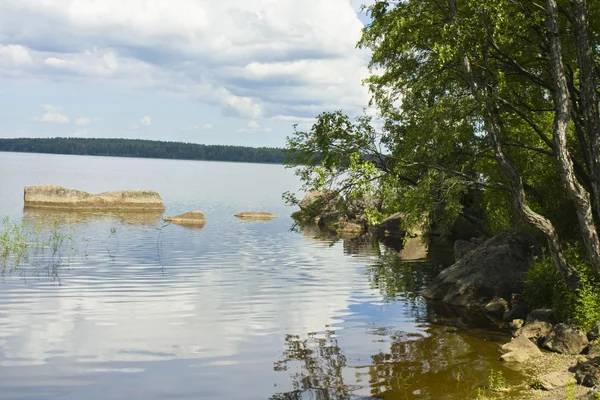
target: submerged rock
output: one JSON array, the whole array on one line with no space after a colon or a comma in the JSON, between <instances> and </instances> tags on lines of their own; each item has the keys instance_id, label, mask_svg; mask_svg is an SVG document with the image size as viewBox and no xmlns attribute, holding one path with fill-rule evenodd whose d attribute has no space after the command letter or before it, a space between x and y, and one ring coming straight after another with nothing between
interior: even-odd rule
<instances>
[{"instance_id":1,"label":"submerged rock","mask_svg":"<svg viewBox=\"0 0 600 400\"><path fill-rule=\"evenodd\" d=\"M263 220L268 220L273 219L278 217L276 215L266 212L241 212L234 215L236 217L244 219Z\"/></svg>"},{"instance_id":2,"label":"submerged rock","mask_svg":"<svg viewBox=\"0 0 600 400\"><path fill-rule=\"evenodd\" d=\"M589 343L586 335L582 332L573 327L563 323L556 324L549 333L543 343L543 347L547 349L558 353L572 355L580 354Z\"/></svg>"},{"instance_id":3,"label":"submerged rock","mask_svg":"<svg viewBox=\"0 0 600 400\"><path fill-rule=\"evenodd\" d=\"M40 185L38 186L26 186L24 190L24 203L25 207L32 207L77 210L104 210L133 211L164 210L165 208L162 198L157 192L149 190L132 190L126 191L106 192L98 194L92 194L82 191L69 189L64 187L53 185Z\"/></svg>"},{"instance_id":4,"label":"submerged rock","mask_svg":"<svg viewBox=\"0 0 600 400\"><path fill-rule=\"evenodd\" d=\"M198 210L188 212L175 216L171 216L164 218L165 223L166 222L184 225L204 225L206 222L205 216L202 211Z\"/></svg>"},{"instance_id":5,"label":"submerged rock","mask_svg":"<svg viewBox=\"0 0 600 400\"><path fill-rule=\"evenodd\" d=\"M518 293L522 291L524 274L530 267L533 256L541 254L541 248L538 242L529 234L515 230L507 230L488 240L466 255L459 261L442 271L423 292L424 297L431 300L440 300L451 305L482 309L494 296L507 300L511 299L513 293Z\"/></svg>"}]
</instances>

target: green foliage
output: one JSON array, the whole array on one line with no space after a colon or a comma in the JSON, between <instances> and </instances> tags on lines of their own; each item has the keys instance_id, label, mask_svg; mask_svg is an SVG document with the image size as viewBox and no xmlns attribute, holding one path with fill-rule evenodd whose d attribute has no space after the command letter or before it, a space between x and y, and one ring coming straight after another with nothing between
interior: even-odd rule
<instances>
[{"instance_id":1,"label":"green foliage","mask_svg":"<svg viewBox=\"0 0 600 400\"><path fill-rule=\"evenodd\" d=\"M594 323L600 320L600 287L588 263L581 256L581 249L577 246L568 246L565 253L569 263L575 267L582 276L580 289L573 291L568 289L562 277L557 271L551 258L547 254L541 259L535 261L532 267L526 274L524 295L530 307L535 308L549 307L555 311L559 319L571 323L585 331L591 328Z\"/></svg>"},{"instance_id":2,"label":"green foliage","mask_svg":"<svg viewBox=\"0 0 600 400\"><path fill-rule=\"evenodd\" d=\"M288 155L281 149L273 148L259 148L236 146L206 145L187 143L129 139L72 138L20 138L18 139L0 139L0 151L45 153L128 157L220 161L266 163L283 163Z\"/></svg>"},{"instance_id":3,"label":"green foliage","mask_svg":"<svg viewBox=\"0 0 600 400\"><path fill-rule=\"evenodd\" d=\"M488 379L488 387L490 390L497 391L504 389L506 386L506 381L503 375L502 371L497 371L493 369L489 372Z\"/></svg>"}]
</instances>

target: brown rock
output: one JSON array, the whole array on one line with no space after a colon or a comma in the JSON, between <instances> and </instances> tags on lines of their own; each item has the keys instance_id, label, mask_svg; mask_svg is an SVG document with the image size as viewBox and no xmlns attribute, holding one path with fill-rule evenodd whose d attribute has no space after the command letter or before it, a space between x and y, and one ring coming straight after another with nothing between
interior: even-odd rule
<instances>
[{"instance_id":1,"label":"brown rock","mask_svg":"<svg viewBox=\"0 0 600 400\"><path fill-rule=\"evenodd\" d=\"M336 231L339 233L361 233L365 231L365 227L359 224L348 222L342 222L338 224Z\"/></svg>"},{"instance_id":2,"label":"brown rock","mask_svg":"<svg viewBox=\"0 0 600 400\"><path fill-rule=\"evenodd\" d=\"M507 362L517 362L522 363L535 358L542 356L541 350L524 336L520 336L513 339L508 343L502 346L502 349L509 352L502 355L500 360Z\"/></svg>"},{"instance_id":3,"label":"brown rock","mask_svg":"<svg viewBox=\"0 0 600 400\"><path fill-rule=\"evenodd\" d=\"M266 212L241 212L234 215L234 216L242 219L263 220L268 220L272 219L277 218L276 216L270 213Z\"/></svg>"},{"instance_id":4,"label":"brown rock","mask_svg":"<svg viewBox=\"0 0 600 400\"><path fill-rule=\"evenodd\" d=\"M509 309L508 303L505 299L498 297L494 297L491 301L484 306L484 311L488 314L497 316L502 317Z\"/></svg>"},{"instance_id":5,"label":"brown rock","mask_svg":"<svg viewBox=\"0 0 600 400\"><path fill-rule=\"evenodd\" d=\"M572 374L568 372L554 371L556 372L551 372L541 377L540 379L541 389L549 391L561 388L577 381Z\"/></svg>"},{"instance_id":6,"label":"brown rock","mask_svg":"<svg viewBox=\"0 0 600 400\"><path fill-rule=\"evenodd\" d=\"M171 216L164 218L165 223L166 222L184 225L205 225L206 221L204 214L199 210L194 210L186 213L175 216Z\"/></svg>"},{"instance_id":7,"label":"brown rock","mask_svg":"<svg viewBox=\"0 0 600 400\"><path fill-rule=\"evenodd\" d=\"M82 191L70 189L54 185L41 185L37 186L26 186L24 190L24 203L25 207L45 208L75 210L102 210L135 211L164 210L165 207L161 197L157 192L149 190L134 190L126 191L106 192L98 194L92 194Z\"/></svg>"},{"instance_id":8,"label":"brown rock","mask_svg":"<svg viewBox=\"0 0 600 400\"><path fill-rule=\"evenodd\" d=\"M575 367L570 370L575 373L575 377L578 383L584 386L593 387L600 386L600 357L597 357L587 362L579 362Z\"/></svg>"},{"instance_id":9,"label":"brown rock","mask_svg":"<svg viewBox=\"0 0 600 400\"><path fill-rule=\"evenodd\" d=\"M535 321L525 325L515 333L515 336L523 336L532 341L536 343L541 340L544 340L552 329L552 325L550 323L541 321Z\"/></svg>"},{"instance_id":10,"label":"brown rock","mask_svg":"<svg viewBox=\"0 0 600 400\"><path fill-rule=\"evenodd\" d=\"M554 326L547 336L543 343L543 347L552 351L563 354L576 355L581 353L582 351L589 343L588 339L584 333L571 326L561 323Z\"/></svg>"}]
</instances>

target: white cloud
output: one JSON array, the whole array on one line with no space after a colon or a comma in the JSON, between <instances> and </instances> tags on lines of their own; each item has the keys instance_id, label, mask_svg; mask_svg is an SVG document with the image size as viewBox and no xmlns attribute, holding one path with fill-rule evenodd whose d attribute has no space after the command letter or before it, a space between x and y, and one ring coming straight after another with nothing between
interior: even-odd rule
<instances>
[{"instance_id":1,"label":"white cloud","mask_svg":"<svg viewBox=\"0 0 600 400\"><path fill-rule=\"evenodd\" d=\"M138 123L134 124L130 127L130 130L138 131L142 129L151 125L151 119L149 116L145 116L141 118Z\"/></svg>"},{"instance_id":2,"label":"white cloud","mask_svg":"<svg viewBox=\"0 0 600 400\"><path fill-rule=\"evenodd\" d=\"M79 117L75 122L76 125L81 126L85 126L91 123L91 119L87 117Z\"/></svg>"},{"instance_id":3,"label":"white cloud","mask_svg":"<svg viewBox=\"0 0 600 400\"><path fill-rule=\"evenodd\" d=\"M144 116L144 117L140 119L140 122L141 126L147 127L151 125L151 118L148 116Z\"/></svg>"},{"instance_id":4,"label":"white cloud","mask_svg":"<svg viewBox=\"0 0 600 400\"><path fill-rule=\"evenodd\" d=\"M207 123L202 126L202 128L205 130L212 130L214 126L210 123Z\"/></svg>"},{"instance_id":5,"label":"white cloud","mask_svg":"<svg viewBox=\"0 0 600 400\"><path fill-rule=\"evenodd\" d=\"M70 122L69 118L63 114L62 115L59 111L60 108L49 104L41 105L45 112L41 117L37 117L33 119L41 122L52 123L56 123L65 124Z\"/></svg>"},{"instance_id":6,"label":"white cloud","mask_svg":"<svg viewBox=\"0 0 600 400\"><path fill-rule=\"evenodd\" d=\"M369 74L367 69L368 53L355 48L363 26L356 13L359 0L278 0L230 0L223 2L208 0L178 0L175 8L171 0L92 1L86 0L20 0L16 2L0 2L0 38L14 42L10 50L0 47L0 61L10 55L11 65L17 59L22 67L39 62L39 68L31 70L30 75L40 79L83 82L100 85L110 84L128 89L172 92L183 97L219 106L225 114L254 119L282 116L301 118L312 117L322 111L342 108L358 114L370 97L360 81ZM0 74L8 67L1 61Z\"/></svg>"},{"instance_id":7,"label":"white cloud","mask_svg":"<svg viewBox=\"0 0 600 400\"><path fill-rule=\"evenodd\" d=\"M260 132L264 132L268 133L271 132L271 128L267 127L263 128L256 120L252 120L247 123L247 125L243 128L238 129L235 131L240 132L255 133Z\"/></svg>"},{"instance_id":8,"label":"white cloud","mask_svg":"<svg viewBox=\"0 0 600 400\"><path fill-rule=\"evenodd\" d=\"M10 45L0 45L0 65L11 68L28 67L33 66L33 60L30 54L28 49L21 45L16 45L12 44Z\"/></svg>"}]
</instances>

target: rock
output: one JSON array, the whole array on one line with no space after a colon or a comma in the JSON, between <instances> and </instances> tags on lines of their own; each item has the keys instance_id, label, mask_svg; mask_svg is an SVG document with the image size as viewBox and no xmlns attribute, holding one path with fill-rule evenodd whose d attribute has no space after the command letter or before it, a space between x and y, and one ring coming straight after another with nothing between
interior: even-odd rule
<instances>
[{"instance_id":1,"label":"rock","mask_svg":"<svg viewBox=\"0 0 600 400\"><path fill-rule=\"evenodd\" d=\"M507 362L515 362L522 363L534 358L542 356L542 354L538 347L526 338L522 336L514 338L508 343L502 346L503 350L508 352L500 357L501 360Z\"/></svg>"},{"instance_id":2,"label":"rock","mask_svg":"<svg viewBox=\"0 0 600 400\"><path fill-rule=\"evenodd\" d=\"M165 207L161 197L157 192L149 190L137 190L108 192L97 194L92 194L82 191L69 189L64 187L53 185L41 185L37 186L26 186L24 190L24 207L48 208L74 210L102 210L135 211L164 210Z\"/></svg>"},{"instance_id":3,"label":"rock","mask_svg":"<svg viewBox=\"0 0 600 400\"><path fill-rule=\"evenodd\" d=\"M512 294L522 291L524 274L530 267L533 256L541 254L541 248L538 242L529 234L515 230L508 230L488 240L466 255L459 261L442 271L423 292L424 297L431 300L441 300L446 304L476 308L482 308L494 297L510 299Z\"/></svg>"},{"instance_id":4,"label":"rock","mask_svg":"<svg viewBox=\"0 0 600 400\"><path fill-rule=\"evenodd\" d=\"M600 339L600 321L597 321L594 325L592 329L587 333L588 340L593 341L598 339L599 337Z\"/></svg>"},{"instance_id":5,"label":"rock","mask_svg":"<svg viewBox=\"0 0 600 400\"><path fill-rule=\"evenodd\" d=\"M469 239L470 242L477 245L484 243L486 240L486 238L480 237L473 237Z\"/></svg>"},{"instance_id":6,"label":"rock","mask_svg":"<svg viewBox=\"0 0 600 400\"><path fill-rule=\"evenodd\" d=\"M410 237L403 241L403 245L399 252L400 258L405 261L423 260L427 259L428 253L428 249L429 245L427 241L422 237Z\"/></svg>"},{"instance_id":7,"label":"rock","mask_svg":"<svg viewBox=\"0 0 600 400\"><path fill-rule=\"evenodd\" d=\"M552 310L550 309L537 309L530 312L527 316L526 320L526 324L530 324L534 322L539 321L546 322L552 325L557 322Z\"/></svg>"},{"instance_id":8,"label":"rock","mask_svg":"<svg viewBox=\"0 0 600 400\"><path fill-rule=\"evenodd\" d=\"M406 232L402 226L402 221L404 217L403 213L399 212L388 217L381 222L377 227L378 232L385 235L396 236L404 236Z\"/></svg>"},{"instance_id":9,"label":"rock","mask_svg":"<svg viewBox=\"0 0 600 400\"><path fill-rule=\"evenodd\" d=\"M529 312L529 308L526 302L522 298L519 294L513 293L511 296L510 306L510 310L506 313L505 313L503 317L505 321L510 321L514 319L526 319Z\"/></svg>"},{"instance_id":10,"label":"rock","mask_svg":"<svg viewBox=\"0 0 600 400\"><path fill-rule=\"evenodd\" d=\"M543 343L543 347L547 349L558 353L572 355L576 355L581 353L583 349L587 346L589 342L585 334L573 327L560 322L559 324L555 325L549 333Z\"/></svg>"},{"instance_id":11,"label":"rock","mask_svg":"<svg viewBox=\"0 0 600 400\"><path fill-rule=\"evenodd\" d=\"M510 329L514 331L517 331L524 326L524 320L520 319L515 319L510 322ZM517 334L513 335L516 336L516 335Z\"/></svg>"},{"instance_id":12,"label":"rock","mask_svg":"<svg viewBox=\"0 0 600 400\"><path fill-rule=\"evenodd\" d=\"M205 225L206 221L204 214L199 210L196 210L188 212L175 216L170 216L163 219L166 222L184 225Z\"/></svg>"},{"instance_id":13,"label":"rock","mask_svg":"<svg viewBox=\"0 0 600 400\"><path fill-rule=\"evenodd\" d=\"M554 371L556 372L551 372L541 377L540 377L539 381L541 386L541 389L549 391L561 388L576 382L576 380L572 374L568 372L564 371Z\"/></svg>"},{"instance_id":14,"label":"rock","mask_svg":"<svg viewBox=\"0 0 600 400\"><path fill-rule=\"evenodd\" d=\"M336 231L343 234L346 233L357 233L359 234L365 231L365 227L362 225L355 223L347 222L343 222L338 224Z\"/></svg>"},{"instance_id":15,"label":"rock","mask_svg":"<svg viewBox=\"0 0 600 400\"><path fill-rule=\"evenodd\" d=\"M379 210L381 207L381 201L378 200L371 196L366 195L360 198L347 199L346 204L346 214L349 219L355 221L364 221L365 210Z\"/></svg>"},{"instance_id":16,"label":"rock","mask_svg":"<svg viewBox=\"0 0 600 400\"><path fill-rule=\"evenodd\" d=\"M478 247L478 244L473 243L465 240L459 239L454 242L454 261L458 261L463 258L466 254Z\"/></svg>"},{"instance_id":17,"label":"rock","mask_svg":"<svg viewBox=\"0 0 600 400\"><path fill-rule=\"evenodd\" d=\"M484 306L484 310L487 314L496 316L501 317L509 310L509 306L507 301L502 298L494 297L491 301Z\"/></svg>"},{"instance_id":18,"label":"rock","mask_svg":"<svg viewBox=\"0 0 600 400\"><path fill-rule=\"evenodd\" d=\"M515 336L523 336L535 343L538 343L544 340L552 329L552 325L550 323L542 321L535 321L528 324L527 323L521 328L515 332Z\"/></svg>"},{"instance_id":19,"label":"rock","mask_svg":"<svg viewBox=\"0 0 600 400\"><path fill-rule=\"evenodd\" d=\"M575 373L575 377L578 383L583 386L592 387L600 386L600 356L586 362L580 362L570 370Z\"/></svg>"},{"instance_id":20,"label":"rock","mask_svg":"<svg viewBox=\"0 0 600 400\"><path fill-rule=\"evenodd\" d=\"M303 225L310 223L315 223L322 229L331 229L331 226L347 219L342 211L343 205L342 197L336 192L327 190L321 191L309 191L299 203L301 210L299 213L294 213L294 218Z\"/></svg>"},{"instance_id":21,"label":"rock","mask_svg":"<svg viewBox=\"0 0 600 400\"><path fill-rule=\"evenodd\" d=\"M270 213L266 212L241 212L234 215L234 216L242 219L263 220L268 220L272 219L277 218L276 216Z\"/></svg>"},{"instance_id":22,"label":"rock","mask_svg":"<svg viewBox=\"0 0 600 400\"><path fill-rule=\"evenodd\" d=\"M594 358L600 356L600 347L596 341L594 341L589 344L582 352L582 354L584 354L589 357Z\"/></svg>"}]
</instances>

